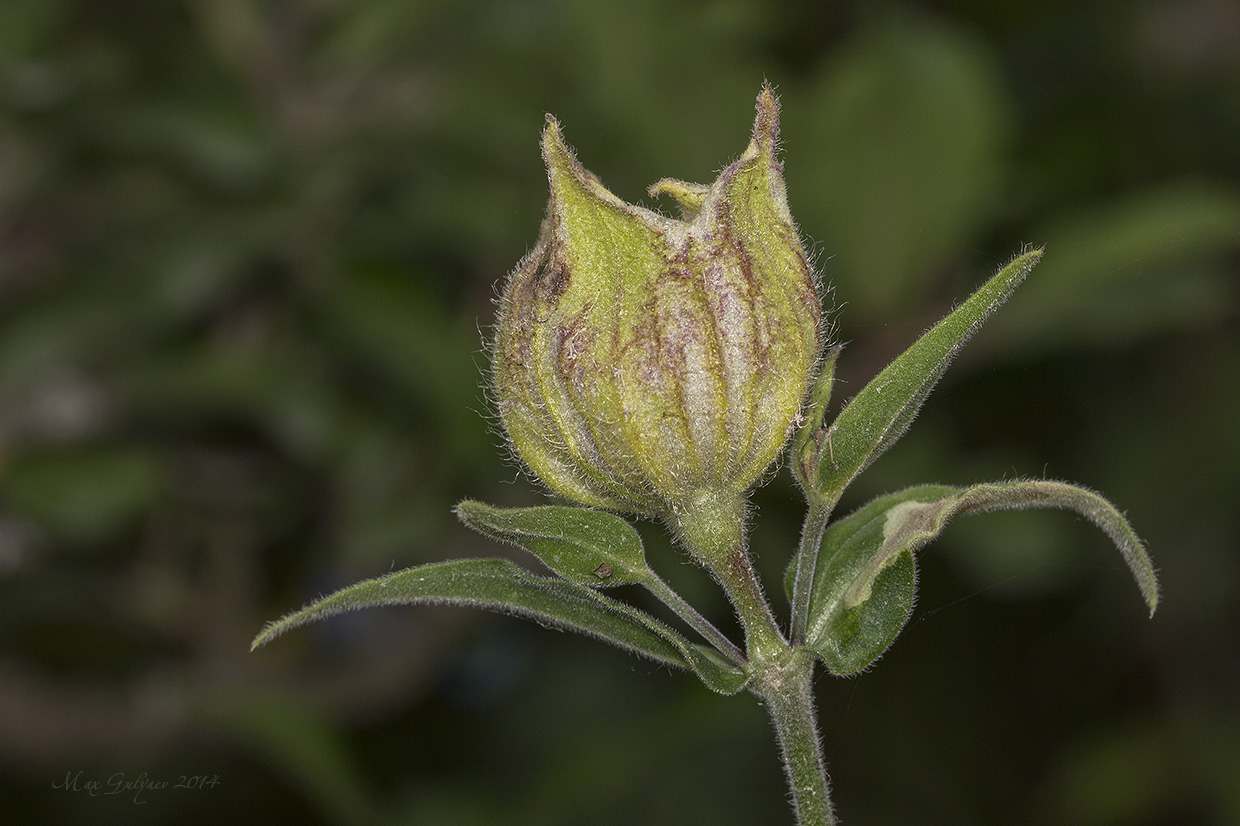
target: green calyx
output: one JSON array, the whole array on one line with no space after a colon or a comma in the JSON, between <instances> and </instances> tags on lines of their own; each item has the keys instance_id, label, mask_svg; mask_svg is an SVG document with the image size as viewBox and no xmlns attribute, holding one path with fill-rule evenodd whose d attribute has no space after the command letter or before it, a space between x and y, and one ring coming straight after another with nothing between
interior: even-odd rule
<instances>
[{"instance_id":1,"label":"green calyx","mask_svg":"<svg viewBox=\"0 0 1240 826\"><path fill-rule=\"evenodd\" d=\"M554 490L583 504L664 517L704 490L741 494L757 480L782 448L803 401L819 355L821 307L807 258L789 214L781 171L775 157L779 107L769 87L758 98L754 129L747 150L708 187L665 179L651 187L652 194L670 194L680 205L683 219L673 219L618 199L578 162L551 118L541 141L552 194L537 246L511 275L504 293L493 358L494 390L507 433L523 461Z\"/></svg>"}]
</instances>

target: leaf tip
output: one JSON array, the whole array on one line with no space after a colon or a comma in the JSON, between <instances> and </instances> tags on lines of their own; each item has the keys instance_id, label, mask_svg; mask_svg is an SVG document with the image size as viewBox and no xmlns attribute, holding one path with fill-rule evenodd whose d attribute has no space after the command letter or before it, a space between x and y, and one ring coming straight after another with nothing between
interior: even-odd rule
<instances>
[{"instance_id":1,"label":"leaf tip","mask_svg":"<svg viewBox=\"0 0 1240 826\"><path fill-rule=\"evenodd\" d=\"M1037 245L1029 243L1024 243L1020 252L1016 257L1021 257L1028 256L1036 260L1042 256L1045 250L1045 245Z\"/></svg>"},{"instance_id":2,"label":"leaf tip","mask_svg":"<svg viewBox=\"0 0 1240 826\"><path fill-rule=\"evenodd\" d=\"M468 525L471 513L476 511L484 505L477 500L467 499L462 500L453 507L453 513L460 521Z\"/></svg>"},{"instance_id":3,"label":"leaf tip","mask_svg":"<svg viewBox=\"0 0 1240 826\"><path fill-rule=\"evenodd\" d=\"M278 633L274 624L268 623L252 641L250 647L250 652L254 652L259 648L264 646L277 636Z\"/></svg>"},{"instance_id":4,"label":"leaf tip","mask_svg":"<svg viewBox=\"0 0 1240 826\"><path fill-rule=\"evenodd\" d=\"M1045 250L1044 246L1038 246L1026 245L1019 254L1014 257L1008 266L1015 264L1019 264L1020 268L1026 273L1031 270L1041 259Z\"/></svg>"},{"instance_id":5,"label":"leaf tip","mask_svg":"<svg viewBox=\"0 0 1240 826\"><path fill-rule=\"evenodd\" d=\"M1144 599L1149 610L1149 617L1153 618L1160 601L1160 590L1157 581L1154 580L1147 584L1142 584L1142 591Z\"/></svg>"}]
</instances>

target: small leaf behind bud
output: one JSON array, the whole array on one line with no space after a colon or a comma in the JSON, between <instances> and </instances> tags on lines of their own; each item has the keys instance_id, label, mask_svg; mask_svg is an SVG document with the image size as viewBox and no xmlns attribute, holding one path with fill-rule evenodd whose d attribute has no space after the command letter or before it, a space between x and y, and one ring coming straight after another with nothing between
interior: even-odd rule
<instances>
[{"instance_id":1,"label":"small leaf behind bud","mask_svg":"<svg viewBox=\"0 0 1240 826\"><path fill-rule=\"evenodd\" d=\"M610 587L651 582L652 575L646 561L640 537L632 526L620 517L601 511L562 506L544 506L524 508L498 508L467 499L456 506L456 514L466 525L492 538L520 546L536 556L557 574L572 582L593 587Z\"/></svg>"}]
</instances>

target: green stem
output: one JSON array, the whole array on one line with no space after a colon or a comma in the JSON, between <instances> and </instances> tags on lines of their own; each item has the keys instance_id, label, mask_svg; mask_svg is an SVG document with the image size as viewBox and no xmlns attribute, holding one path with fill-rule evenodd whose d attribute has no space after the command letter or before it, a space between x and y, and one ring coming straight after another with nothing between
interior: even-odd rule
<instances>
[{"instance_id":1,"label":"green stem","mask_svg":"<svg viewBox=\"0 0 1240 826\"><path fill-rule=\"evenodd\" d=\"M798 826L832 826L836 823L832 809L813 700L812 683L814 656L803 648L795 648L786 662L779 665L773 663L752 690L763 699L775 727L789 785L792 792Z\"/></svg>"},{"instance_id":2,"label":"green stem","mask_svg":"<svg viewBox=\"0 0 1240 826\"><path fill-rule=\"evenodd\" d=\"M821 546L823 533L832 511L831 504L821 499L811 499L802 533L799 547L794 559L795 569L792 593L791 618L791 639L793 645L800 645L805 641L815 573Z\"/></svg>"},{"instance_id":3,"label":"green stem","mask_svg":"<svg viewBox=\"0 0 1240 826\"><path fill-rule=\"evenodd\" d=\"M738 666L744 666L748 661L745 653L704 617L678 593L660 578L652 573L650 579L643 584L655 596L716 647L721 653Z\"/></svg>"},{"instance_id":4,"label":"green stem","mask_svg":"<svg viewBox=\"0 0 1240 826\"><path fill-rule=\"evenodd\" d=\"M753 659L765 660L777 655L789 647L761 590L758 580L747 553L743 547L727 559L726 572L715 572L729 599L737 610L745 631L748 656Z\"/></svg>"},{"instance_id":5,"label":"green stem","mask_svg":"<svg viewBox=\"0 0 1240 826\"><path fill-rule=\"evenodd\" d=\"M734 607L744 629L746 654L750 660L762 661L779 658L789 647L763 594L746 548L744 521L744 500L740 495L712 490L696 497L692 502L670 514L666 520L686 549L709 570L720 584Z\"/></svg>"},{"instance_id":6,"label":"green stem","mask_svg":"<svg viewBox=\"0 0 1240 826\"><path fill-rule=\"evenodd\" d=\"M798 826L832 826L835 822L831 808L813 701L812 683L815 655L807 649L790 645L780 631L751 564L745 542L743 498L714 491L700 495L668 515L668 522L685 548L717 578L735 608L744 629L751 691L764 701L774 723L788 781L792 791ZM831 508L826 506L819 518L824 525ZM812 582L812 562L807 581Z\"/></svg>"}]
</instances>

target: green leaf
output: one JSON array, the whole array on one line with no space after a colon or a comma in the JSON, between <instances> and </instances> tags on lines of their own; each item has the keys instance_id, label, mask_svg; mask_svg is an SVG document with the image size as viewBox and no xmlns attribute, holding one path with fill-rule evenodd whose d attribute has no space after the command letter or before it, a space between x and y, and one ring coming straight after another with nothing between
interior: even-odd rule
<instances>
[{"instance_id":1,"label":"green leaf","mask_svg":"<svg viewBox=\"0 0 1240 826\"><path fill-rule=\"evenodd\" d=\"M649 583L653 577L645 558L641 537L627 521L610 513L577 507L549 506L522 508L497 508L472 500L464 500L456 507L455 512L466 525L492 538L522 547L534 555L561 577L580 585L599 587Z\"/></svg>"},{"instance_id":2,"label":"green leaf","mask_svg":"<svg viewBox=\"0 0 1240 826\"><path fill-rule=\"evenodd\" d=\"M537 576L504 559L460 559L420 566L352 585L268 625L253 641L252 650L303 624L364 607L410 604L446 604L486 608L531 619L547 625L586 634L666 664L692 669L710 689L728 695L743 689L749 676L727 664L714 651L694 644L656 618L586 587L562 580Z\"/></svg>"},{"instance_id":3,"label":"green leaf","mask_svg":"<svg viewBox=\"0 0 1240 826\"><path fill-rule=\"evenodd\" d=\"M861 671L877 659L900 632L912 610L915 592L915 567L910 549L887 547L883 541L883 526L886 513L907 498L944 496L953 492L952 488L927 486L879 498L830 526L824 534L811 595L805 645L818 654L832 673L846 675Z\"/></svg>"},{"instance_id":4,"label":"green leaf","mask_svg":"<svg viewBox=\"0 0 1240 826\"><path fill-rule=\"evenodd\" d=\"M1075 510L1103 530L1119 548L1152 614L1158 602L1158 586L1152 564L1141 542L1124 517L1107 500L1092 491L1066 483L1040 479L957 488L935 485L920 486L878 498L828 528L824 537L812 595L806 645L820 655L834 674L854 674L878 659L902 628L912 610L915 581L914 552L936 537L954 515L1039 506Z\"/></svg>"},{"instance_id":5,"label":"green leaf","mask_svg":"<svg viewBox=\"0 0 1240 826\"><path fill-rule=\"evenodd\" d=\"M904 434L934 386L963 346L989 315L1007 299L1041 257L1041 250L1031 250L1017 256L960 306L935 325L864 387L844 408L826 432L827 450L821 452L815 480L818 493L827 502L834 503L855 477Z\"/></svg>"}]
</instances>

